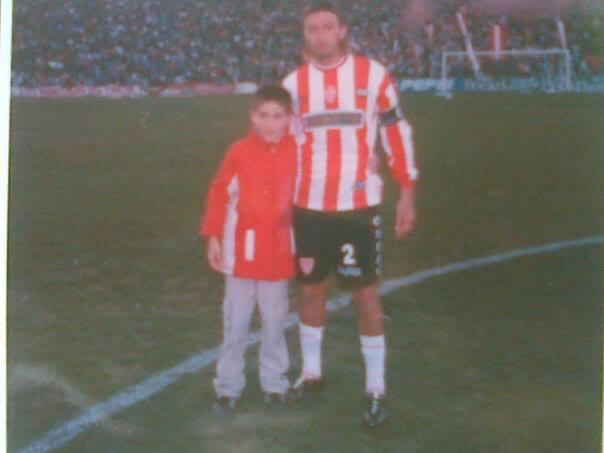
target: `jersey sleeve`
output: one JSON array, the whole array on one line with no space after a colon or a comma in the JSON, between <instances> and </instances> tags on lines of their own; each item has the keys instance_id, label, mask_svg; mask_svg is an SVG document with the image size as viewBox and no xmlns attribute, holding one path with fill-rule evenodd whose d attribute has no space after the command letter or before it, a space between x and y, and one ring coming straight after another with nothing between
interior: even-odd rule
<instances>
[{"instance_id":1,"label":"jersey sleeve","mask_svg":"<svg viewBox=\"0 0 604 453\"><path fill-rule=\"evenodd\" d=\"M227 152L216 174L210 184L207 197L205 211L200 223L199 230L199 235L203 237L222 236L227 206L230 198L229 193L229 186L236 176L237 169L236 160L236 149L232 146Z\"/></svg>"},{"instance_id":2,"label":"jersey sleeve","mask_svg":"<svg viewBox=\"0 0 604 453\"><path fill-rule=\"evenodd\" d=\"M378 104L381 142L388 158L388 163L392 177L403 187L414 187L419 174L415 162L412 128L405 118L400 105L398 96L394 81L390 74L385 73L383 81L380 85L377 100Z\"/></svg>"}]
</instances>

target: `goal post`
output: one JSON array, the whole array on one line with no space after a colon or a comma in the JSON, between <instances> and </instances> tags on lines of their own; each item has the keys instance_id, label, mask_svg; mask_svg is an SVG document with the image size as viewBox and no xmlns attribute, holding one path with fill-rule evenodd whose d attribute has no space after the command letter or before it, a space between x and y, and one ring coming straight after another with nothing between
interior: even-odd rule
<instances>
[{"instance_id":1,"label":"goal post","mask_svg":"<svg viewBox=\"0 0 604 453\"><path fill-rule=\"evenodd\" d=\"M472 60L467 51L442 51L441 76L439 87L439 93L449 97L456 87L454 81L461 77L465 82L467 91L542 91L550 93L564 92L572 90L572 64L570 52L566 49L558 48L548 49L516 49L493 51L474 51L474 58L479 58L483 70L480 77L473 77L473 71L469 70Z\"/></svg>"}]
</instances>

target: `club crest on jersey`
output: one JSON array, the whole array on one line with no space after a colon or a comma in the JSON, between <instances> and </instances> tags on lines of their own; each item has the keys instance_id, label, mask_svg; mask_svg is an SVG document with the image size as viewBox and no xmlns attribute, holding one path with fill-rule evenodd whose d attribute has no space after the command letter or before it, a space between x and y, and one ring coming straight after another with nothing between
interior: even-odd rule
<instances>
[{"instance_id":1,"label":"club crest on jersey","mask_svg":"<svg viewBox=\"0 0 604 453\"><path fill-rule=\"evenodd\" d=\"M357 89L356 91L356 95L360 97L364 97L368 96L368 90L366 89Z\"/></svg>"},{"instance_id":2,"label":"club crest on jersey","mask_svg":"<svg viewBox=\"0 0 604 453\"><path fill-rule=\"evenodd\" d=\"M333 85L329 85L325 87L325 100L326 100L328 104L332 104L337 101L336 100L338 97L338 90Z\"/></svg>"},{"instance_id":3,"label":"club crest on jersey","mask_svg":"<svg viewBox=\"0 0 604 453\"><path fill-rule=\"evenodd\" d=\"M304 275L308 275L311 274L314 268L315 262L314 258L308 257L303 257L299 259L299 266L301 270Z\"/></svg>"}]
</instances>

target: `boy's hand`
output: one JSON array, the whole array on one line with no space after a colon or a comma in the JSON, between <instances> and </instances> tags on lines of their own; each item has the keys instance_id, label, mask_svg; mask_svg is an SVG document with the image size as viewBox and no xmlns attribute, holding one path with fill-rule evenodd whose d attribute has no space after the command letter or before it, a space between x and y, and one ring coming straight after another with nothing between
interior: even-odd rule
<instances>
[{"instance_id":1,"label":"boy's hand","mask_svg":"<svg viewBox=\"0 0 604 453\"><path fill-rule=\"evenodd\" d=\"M215 236L213 236L208 239L207 257L210 267L214 270L218 272L222 272L223 268L222 267L222 249L219 238Z\"/></svg>"}]
</instances>

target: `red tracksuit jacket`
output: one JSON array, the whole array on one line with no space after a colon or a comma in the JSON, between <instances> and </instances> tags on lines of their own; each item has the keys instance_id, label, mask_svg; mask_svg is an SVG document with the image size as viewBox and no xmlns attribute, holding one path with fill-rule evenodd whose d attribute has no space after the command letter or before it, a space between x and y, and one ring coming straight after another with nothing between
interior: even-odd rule
<instances>
[{"instance_id":1,"label":"red tracksuit jacket","mask_svg":"<svg viewBox=\"0 0 604 453\"><path fill-rule=\"evenodd\" d=\"M293 136L287 135L277 144L269 144L253 131L233 144L227 152L219 169L210 186L205 213L200 226L200 235L205 237L216 236L221 238L223 253L223 273L243 278L275 281L292 278L294 274L294 244L292 222L292 206L295 183L296 159L296 144Z\"/></svg>"}]
</instances>

